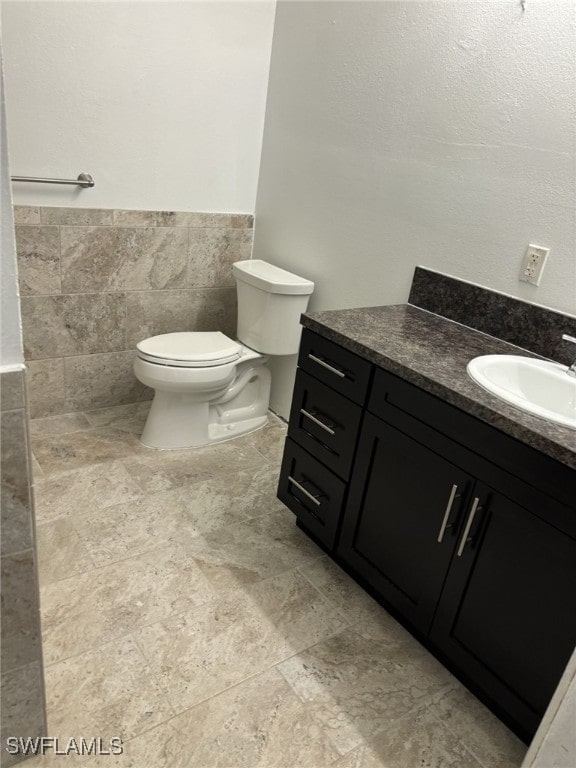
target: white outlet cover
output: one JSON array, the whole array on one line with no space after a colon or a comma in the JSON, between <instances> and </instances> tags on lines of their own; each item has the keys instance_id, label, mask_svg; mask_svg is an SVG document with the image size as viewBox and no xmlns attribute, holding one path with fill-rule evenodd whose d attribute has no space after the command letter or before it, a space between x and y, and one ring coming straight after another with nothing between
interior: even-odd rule
<instances>
[{"instance_id":1,"label":"white outlet cover","mask_svg":"<svg viewBox=\"0 0 576 768\"><path fill-rule=\"evenodd\" d=\"M538 286L540 283L542 275L550 250L551 249L536 245L529 244L526 250L522 263L520 276L520 280Z\"/></svg>"}]
</instances>

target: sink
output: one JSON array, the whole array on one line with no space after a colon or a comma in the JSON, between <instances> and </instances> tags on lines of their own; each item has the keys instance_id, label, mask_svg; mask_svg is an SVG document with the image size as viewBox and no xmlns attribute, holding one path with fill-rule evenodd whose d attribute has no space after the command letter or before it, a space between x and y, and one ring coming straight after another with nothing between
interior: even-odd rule
<instances>
[{"instance_id":1,"label":"sink","mask_svg":"<svg viewBox=\"0 0 576 768\"><path fill-rule=\"evenodd\" d=\"M471 378L485 390L516 407L552 422L571 428L576 430L576 378L567 373L567 367L557 363L512 355L487 355L471 359L466 368Z\"/></svg>"}]
</instances>

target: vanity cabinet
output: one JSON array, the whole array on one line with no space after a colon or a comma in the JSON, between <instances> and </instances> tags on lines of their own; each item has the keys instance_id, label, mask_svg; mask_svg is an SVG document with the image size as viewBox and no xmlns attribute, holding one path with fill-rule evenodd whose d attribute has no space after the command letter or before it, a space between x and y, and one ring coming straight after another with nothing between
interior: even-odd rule
<instances>
[{"instance_id":1,"label":"vanity cabinet","mask_svg":"<svg viewBox=\"0 0 576 768\"><path fill-rule=\"evenodd\" d=\"M576 643L576 612L573 607L576 590L576 515L573 509L499 466L498 455L524 448L502 434L499 449L494 442L489 460L482 453L482 440L476 432L476 420L387 373L378 372L368 407L380 415L366 414L336 554L389 606L424 638L469 682L484 694L527 739L536 729ZM571 473L567 469L564 486L555 490L562 497L570 493ZM424 419L435 418L450 437L430 428ZM440 404L442 415L434 412Z\"/></svg>"},{"instance_id":2,"label":"vanity cabinet","mask_svg":"<svg viewBox=\"0 0 576 768\"><path fill-rule=\"evenodd\" d=\"M317 541L331 551L335 545L350 475L372 368L370 363L318 335L305 330L302 337L288 432L279 481L278 498L295 513L300 523Z\"/></svg>"},{"instance_id":3,"label":"vanity cabinet","mask_svg":"<svg viewBox=\"0 0 576 768\"><path fill-rule=\"evenodd\" d=\"M296 513L300 524L363 584L526 740L533 735L576 643L576 547L575 472L402 379L376 367L310 331L304 332L278 496ZM352 399L342 392L345 378L357 370ZM331 372L322 362L344 373L344 377Z\"/></svg>"}]
</instances>

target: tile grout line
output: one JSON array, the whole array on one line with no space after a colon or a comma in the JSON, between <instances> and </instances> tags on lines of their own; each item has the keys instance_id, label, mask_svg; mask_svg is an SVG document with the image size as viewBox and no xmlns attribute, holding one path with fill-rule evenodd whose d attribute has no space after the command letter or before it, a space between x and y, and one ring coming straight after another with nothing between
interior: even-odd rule
<instances>
[{"instance_id":1,"label":"tile grout line","mask_svg":"<svg viewBox=\"0 0 576 768\"><path fill-rule=\"evenodd\" d=\"M72 516L68 518L58 518L50 522L55 522L58 520L66 520L69 524L73 532L76 536L83 547L85 551L92 568L72 574L71 576L65 578L73 578L84 573L90 573L98 568L98 567L90 550L82 536L81 536L74 523L74 517ZM65 579L55 579L49 584L57 583ZM48 525L52 523L45 523Z\"/></svg>"},{"instance_id":2,"label":"tile grout line","mask_svg":"<svg viewBox=\"0 0 576 768\"><path fill-rule=\"evenodd\" d=\"M79 651L52 661L47 661L44 654L44 648L42 650L44 669L49 669L61 663L67 662L73 659L77 659L86 654L100 651L109 645L117 643L129 637L141 627L136 627L111 637L98 645L91 645ZM44 646L46 638L42 637L42 645ZM45 618L41 613L41 622Z\"/></svg>"},{"instance_id":3,"label":"tile grout line","mask_svg":"<svg viewBox=\"0 0 576 768\"><path fill-rule=\"evenodd\" d=\"M138 461L139 457L152 455L145 452L141 454L137 453L108 459L102 461L92 462L67 469L57 470L50 474L48 469L44 470L41 463L35 455L36 460L44 474L41 480L55 480L73 472L79 472L109 463L120 462L129 475L133 477L123 462ZM184 488L214 479L262 468L266 466L280 465L279 459L267 459L253 446L249 445L248 448L255 451L264 460L263 464L259 463L231 471L222 471L199 479L152 491L152 495L166 491ZM106 431L107 427L113 433L112 437L119 438L118 443L126 442L130 438L136 440L135 433L117 428L112 425L91 425L89 427L71 431L54 434L35 435L33 439L35 443L44 442L70 435L86 434L97 431ZM74 411L63 414L57 414L32 420L55 419L74 414L81 414L88 418L85 414L95 410L108 410L109 406L96 409L91 409L87 412L83 411ZM200 448L215 447L218 443L198 447ZM116 504L111 504L100 508L104 509ZM140 405L139 402L125 405ZM111 408L120 407L125 406L111 406ZM193 448L181 450L196 450ZM234 441L221 441L231 443ZM120 504L125 502L116 502Z\"/></svg>"},{"instance_id":4,"label":"tile grout line","mask_svg":"<svg viewBox=\"0 0 576 768\"><path fill-rule=\"evenodd\" d=\"M449 727L449 725L439 718L434 709L432 700L425 704L425 706L428 711L441 729L450 734L464 749L467 753L471 755L481 768L493 768L493 765L486 765L482 759L475 753L473 749L466 744L458 734Z\"/></svg>"},{"instance_id":5,"label":"tile grout line","mask_svg":"<svg viewBox=\"0 0 576 768\"><path fill-rule=\"evenodd\" d=\"M475 762L478 768L495 768L494 764L490 766L485 766L457 735L456 735L434 714L429 701L425 701L416 704L407 711L396 717L392 716L386 723L379 727L367 737L362 737L360 743L343 753L341 753L341 758L349 755L359 747L363 745L370 748L370 743L375 740L391 726L393 726L403 720L411 720L420 713L423 714L428 713L436 721L436 725L441 730L455 738L458 744ZM501 764L500 768L505 768ZM511 765L506 768L512 768Z\"/></svg>"},{"instance_id":6,"label":"tile grout line","mask_svg":"<svg viewBox=\"0 0 576 768\"><path fill-rule=\"evenodd\" d=\"M19 221L16 216L14 222L17 226L29 227L40 226L60 226L79 229L97 229L104 228L150 230L176 229L211 230L215 229L254 233L254 214L249 212L176 211L139 209L86 208L71 206L41 206L13 205L14 209L38 209L38 221ZM195 216L208 217L213 217L214 223L210 224L205 222L200 225L195 225L186 220L182 223L145 221L140 222L124 223L118 221L119 215L123 213L148 214L158 215L173 214L191 218ZM108 221L91 222L81 219L84 212L109 213L113 214ZM45 220L51 211L67 211L64 215L53 221ZM233 222L241 216L246 220L241 226ZM63 220L68 216L72 218L67 221ZM72 221L76 215L79 221ZM220 217L220 221L215 217Z\"/></svg>"},{"instance_id":7,"label":"tile grout line","mask_svg":"<svg viewBox=\"0 0 576 768\"><path fill-rule=\"evenodd\" d=\"M229 283L221 284L197 285L193 287L171 288L133 288L125 287L117 289L106 288L99 291L61 291L57 293L33 293L21 295L22 299L52 298L82 296L116 295L121 293L132 294L178 293L196 293L210 291L229 291L234 290L235 286Z\"/></svg>"},{"instance_id":8,"label":"tile grout line","mask_svg":"<svg viewBox=\"0 0 576 768\"><path fill-rule=\"evenodd\" d=\"M3 409L2 408L1 412L3 416L10 415L20 412L26 411L26 407L24 406L19 406L15 408Z\"/></svg>"},{"instance_id":9,"label":"tile grout line","mask_svg":"<svg viewBox=\"0 0 576 768\"><path fill-rule=\"evenodd\" d=\"M466 743L456 731L451 728L449 723L444 721L439 717L434 708L434 702L429 702L427 706L435 719L466 748L483 768L494 768L493 764L484 763L486 757L482 757L476 753L473 747L467 745ZM526 751L528 750L528 745L524 744L509 728L492 713L478 700L475 701L485 708L496 721L498 726L504 728L518 740ZM466 690L467 690L463 684L455 681ZM511 762L507 768L513 768ZM453 686L453 690L458 688ZM517 768L521 768L519 764Z\"/></svg>"},{"instance_id":10,"label":"tile grout line","mask_svg":"<svg viewBox=\"0 0 576 768\"><path fill-rule=\"evenodd\" d=\"M296 570L298 570L301 574L322 596L325 599L332 605L335 610L347 624L349 628L354 628L354 626L350 620L346 618L346 617L340 608L326 595L322 592L321 588L314 583L311 578L304 573L302 569L309 567L309 565L305 565L301 566L298 566Z\"/></svg>"},{"instance_id":11,"label":"tile grout line","mask_svg":"<svg viewBox=\"0 0 576 768\"><path fill-rule=\"evenodd\" d=\"M150 674L154 680L163 699L167 704L173 715L157 725L162 725L172 719L178 714L175 709L165 687L162 682L160 677L153 669L136 635L136 632L134 632L132 639L140 653ZM135 738L135 736L130 738Z\"/></svg>"},{"instance_id":12,"label":"tile grout line","mask_svg":"<svg viewBox=\"0 0 576 768\"><path fill-rule=\"evenodd\" d=\"M124 456L120 456L95 462L91 462L67 469L57 470L51 473L48 469L44 469L41 462L36 458L45 475L42 479L49 480L55 480L70 472L80 471L118 461L123 464L124 468L136 484L138 482L131 474L125 464L135 460L137 464L140 457L153 458L151 453L144 452L142 453L134 453ZM262 468L262 464L259 457L259 464L255 463L234 471L223 470L207 476L201 477L193 481L162 488L147 493L149 495L178 488L182 488L215 478L218 478L241 471L248 471ZM107 431L106 425L92 427L71 433L63 433L60 435L49 435L34 437L34 443L48 441L57 437L62 437L73 434L83 434L92 433L98 431ZM114 432L112 436L118 439L112 442L127 442L125 438L134 437L132 433L123 431L111 426L107 429ZM209 448L219 444L198 447L201 448ZM181 450L196 450L193 448ZM250 450L255 450L250 446ZM77 413L82 411L70 412ZM148 449L152 451L155 449Z\"/></svg>"},{"instance_id":13,"label":"tile grout line","mask_svg":"<svg viewBox=\"0 0 576 768\"><path fill-rule=\"evenodd\" d=\"M127 349L128 347L129 324L128 309L128 292L124 291L124 345Z\"/></svg>"},{"instance_id":14,"label":"tile grout line","mask_svg":"<svg viewBox=\"0 0 576 768\"><path fill-rule=\"evenodd\" d=\"M72 521L71 525L73 529L89 554L94 565L92 570L85 573L91 573L94 571L99 571L105 568L123 563L129 560L143 557L150 554L173 546L173 542L161 541L156 546L151 542L150 547L138 552L133 553L117 560L112 560L103 564L97 564L92 555L88 546L87 541L81 534ZM57 583L57 581L63 581L67 578L73 578L73 576L57 580L51 583ZM134 501L139 501L139 498Z\"/></svg>"},{"instance_id":15,"label":"tile grout line","mask_svg":"<svg viewBox=\"0 0 576 768\"><path fill-rule=\"evenodd\" d=\"M58 252L59 274L59 280L60 286L59 294L62 294L63 285L62 264L62 238L61 229L58 225Z\"/></svg>"},{"instance_id":16,"label":"tile grout line","mask_svg":"<svg viewBox=\"0 0 576 768\"><path fill-rule=\"evenodd\" d=\"M151 626L182 617L187 613L193 612L209 603L215 603L228 598L235 593L236 588L215 593L195 605L180 610L176 610L161 618L157 618L149 622L137 625L117 636L113 636L98 645L92 645L78 652L45 664L46 668L54 665L96 650L112 643L126 636ZM348 623L347 626L339 628L322 639L295 652L288 657L276 662L265 669L273 667L305 651L326 640L336 636L342 632L354 628ZM298 568L284 570L269 576L257 582L254 582L254 586L290 573L297 572ZM102 566L98 566L93 570L100 570L121 561ZM67 579L62 579L46 585L48 587ZM72 579L81 574L77 574L66 578ZM254 673L246 678L247 679L260 673ZM40 610L41 618L45 618L42 610ZM144 652L147 663L150 663L148 658ZM161 547L168 549L172 545ZM124 560L133 559L129 557ZM143 555L132 556L139 557ZM42 608L42 599L40 603ZM142 555L151 553L147 552Z\"/></svg>"},{"instance_id":17,"label":"tile grout line","mask_svg":"<svg viewBox=\"0 0 576 768\"><path fill-rule=\"evenodd\" d=\"M360 742L344 752L341 752L335 744L336 751L340 753L340 759L350 755L361 746L370 749L370 742L373 741L390 726L405 718L412 717L420 711L424 712L428 705L420 703L397 717L391 716L382 727L376 729L374 732L367 735L359 734ZM382 766L382 768L387 768L387 766Z\"/></svg>"},{"instance_id":18,"label":"tile grout line","mask_svg":"<svg viewBox=\"0 0 576 768\"><path fill-rule=\"evenodd\" d=\"M91 555L91 559L94 564L93 569L81 572L86 574L101 570L134 559L140 558L160 550L174 548L175 542L164 540L155 545L151 543L150 549L130 553L123 557L99 565L95 563ZM256 520L260 520L269 516L272 512L267 512L251 518L226 524L210 531L200 533L192 538L199 539L206 535L222 531L235 525L248 524ZM48 521L38 523L38 526L49 525L59 520L68 522L90 555L90 550L86 540L76 527L72 516L61 516ZM293 572L300 572L299 569L307 566L303 565L294 568L290 567L274 573L252 584L260 584L268 580ZM47 588L55 584L74 578L81 574L70 574L72 575L50 581L42 585L41 588ZM143 496L129 501L107 506L98 511L103 511L128 503L137 503L144 500ZM339 611L327 597L308 579L301 573L302 575L341 616ZM177 610L169 614L168 618L179 616L190 608L181 611ZM228 589L220 594L224 596L229 593ZM167 490L180 490L180 487ZM200 605L211 600L208 600L198 604ZM342 615L343 620L349 623ZM191 554L201 554L201 552ZM216 596L220 595L217 591Z\"/></svg>"},{"instance_id":19,"label":"tile grout line","mask_svg":"<svg viewBox=\"0 0 576 768\"><path fill-rule=\"evenodd\" d=\"M22 555L30 552L34 553L34 546L32 543L28 548L7 552L2 552L0 555L0 559L4 559L8 558Z\"/></svg>"},{"instance_id":20,"label":"tile grout line","mask_svg":"<svg viewBox=\"0 0 576 768\"><path fill-rule=\"evenodd\" d=\"M31 434L31 437L36 440L52 437L58 437L75 434L82 432L88 431L88 428L84 427L78 427L55 433L46 433L44 434L40 432L36 434ZM56 414L52 416L40 417L40 420L47 419L52 419L54 420L64 418L68 416L75 415L83 412L79 411L62 414ZM34 420L38 421L39 419Z\"/></svg>"},{"instance_id":21,"label":"tile grout line","mask_svg":"<svg viewBox=\"0 0 576 768\"><path fill-rule=\"evenodd\" d=\"M66 361L64 356L60 358L62 362L63 382L63 400L66 407L68 403L68 375Z\"/></svg>"},{"instance_id":22,"label":"tile grout line","mask_svg":"<svg viewBox=\"0 0 576 768\"><path fill-rule=\"evenodd\" d=\"M178 485L149 492L144 491L144 493L151 495L159 492L181 488L185 488L192 485L218 478L222 478L234 473L226 471L218 472L212 475ZM262 467L261 463L250 465L238 471L245 471L256 470ZM122 463L126 461L130 461L130 458L123 458L118 460ZM125 467L128 474L130 474L129 469ZM132 478L137 484L138 481Z\"/></svg>"},{"instance_id":23,"label":"tile grout line","mask_svg":"<svg viewBox=\"0 0 576 768\"><path fill-rule=\"evenodd\" d=\"M209 696L178 712L174 717L177 717L196 708L201 705L228 692L261 675L275 669L277 673L288 687L290 691L300 704L305 704L306 702L300 698L291 685L276 667L294 658L305 651L310 649L321 643L336 637L342 631L341 629L327 635L321 640L312 645L297 651L283 659L277 661L272 664L261 669ZM150 669L150 662L145 652L141 651Z\"/></svg>"},{"instance_id":24,"label":"tile grout line","mask_svg":"<svg viewBox=\"0 0 576 768\"><path fill-rule=\"evenodd\" d=\"M173 546L174 542L167 540L161 540L155 545L151 542L150 548L126 554L126 556L111 560L102 564L97 564L92 555L88 540L76 526L74 517L70 515L62 515L50 519L38 522L39 527L50 525L59 521L68 523L90 555L93 566L91 570L99 569L134 558L142 556L156 550ZM249 524L267 517L272 514L271 510L265 512L227 523L216 528L205 531L199 531L197 535L191 538L198 538L221 531L234 525ZM98 508L98 513L113 509L118 506L122 506L126 504L136 504L145 500L144 493L137 497ZM189 486L187 485L156 492L152 496L168 493L173 491L180 492ZM74 577L73 574L49 581L43 585L45 586ZM215 478L210 478L190 484L190 486L210 481ZM248 472L250 470L239 470L229 475L236 475ZM218 476L218 480L228 476L227 474ZM119 459L107 463L121 463Z\"/></svg>"},{"instance_id":25,"label":"tile grout line","mask_svg":"<svg viewBox=\"0 0 576 768\"><path fill-rule=\"evenodd\" d=\"M126 743L147 734L156 729L165 725L175 719L189 712L211 700L217 698L222 695L267 672L274 669L274 664L239 681L204 699L182 710L176 712L173 716L149 729L133 736L126 740ZM296 697L301 704L301 701L293 692L289 685L286 683L295 697ZM168 700L170 707L175 711L171 701ZM148 666L149 666L146 655L143 653L145 659Z\"/></svg>"},{"instance_id":26,"label":"tile grout line","mask_svg":"<svg viewBox=\"0 0 576 768\"><path fill-rule=\"evenodd\" d=\"M38 654L37 658L24 664L22 664L7 670L3 670L1 674L2 678L17 672L20 672L30 667L30 666L42 664L42 650L40 646L38 649Z\"/></svg>"},{"instance_id":27,"label":"tile grout line","mask_svg":"<svg viewBox=\"0 0 576 768\"><path fill-rule=\"evenodd\" d=\"M218 230L235 232L240 233L249 233L253 232L253 228L245 226L239 227L224 223L205 226L195 226L187 223L179 224L154 224L148 223L136 224L138 223L127 224L111 222L112 223L74 223L58 221L56 222L46 222L39 224L18 224L18 226L59 226L71 229L95 230L104 228L109 229L132 230L142 231L147 230L156 231L169 230L181 230L186 229L208 231Z\"/></svg>"},{"instance_id":28,"label":"tile grout line","mask_svg":"<svg viewBox=\"0 0 576 768\"><path fill-rule=\"evenodd\" d=\"M261 674L263 674L273 668L273 666L257 674L247 678L197 703L178 712L171 717L129 738L124 740L126 744L140 737L151 734L153 731L165 726L169 723L181 716L191 712L197 707L202 705L240 686ZM334 747L337 757L328 765L333 765L344 756ZM262 768L273 768L272 766L264 767ZM299 703L302 701L296 697Z\"/></svg>"}]
</instances>

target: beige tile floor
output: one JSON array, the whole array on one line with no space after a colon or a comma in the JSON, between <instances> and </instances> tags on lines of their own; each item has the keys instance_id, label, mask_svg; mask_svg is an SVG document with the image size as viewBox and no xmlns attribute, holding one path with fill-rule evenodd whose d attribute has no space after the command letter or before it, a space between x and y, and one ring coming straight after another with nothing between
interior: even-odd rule
<instances>
[{"instance_id":1,"label":"beige tile floor","mask_svg":"<svg viewBox=\"0 0 576 768\"><path fill-rule=\"evenodd\" d=\"M123 756L61 757L50 754L32 759L29 766L121 766L125 768L325 768L511 768L521 763L525 747L374 601L295 527L293 515L274 498L285 427L273 417L268 427L243 438L215 446L183 451L157 452L143 447L137 439L147 412L147 403L35 420L32 425L49 734L67 743L69 738L120 737L125 741Z\"/></svg>"}]
</instances>

